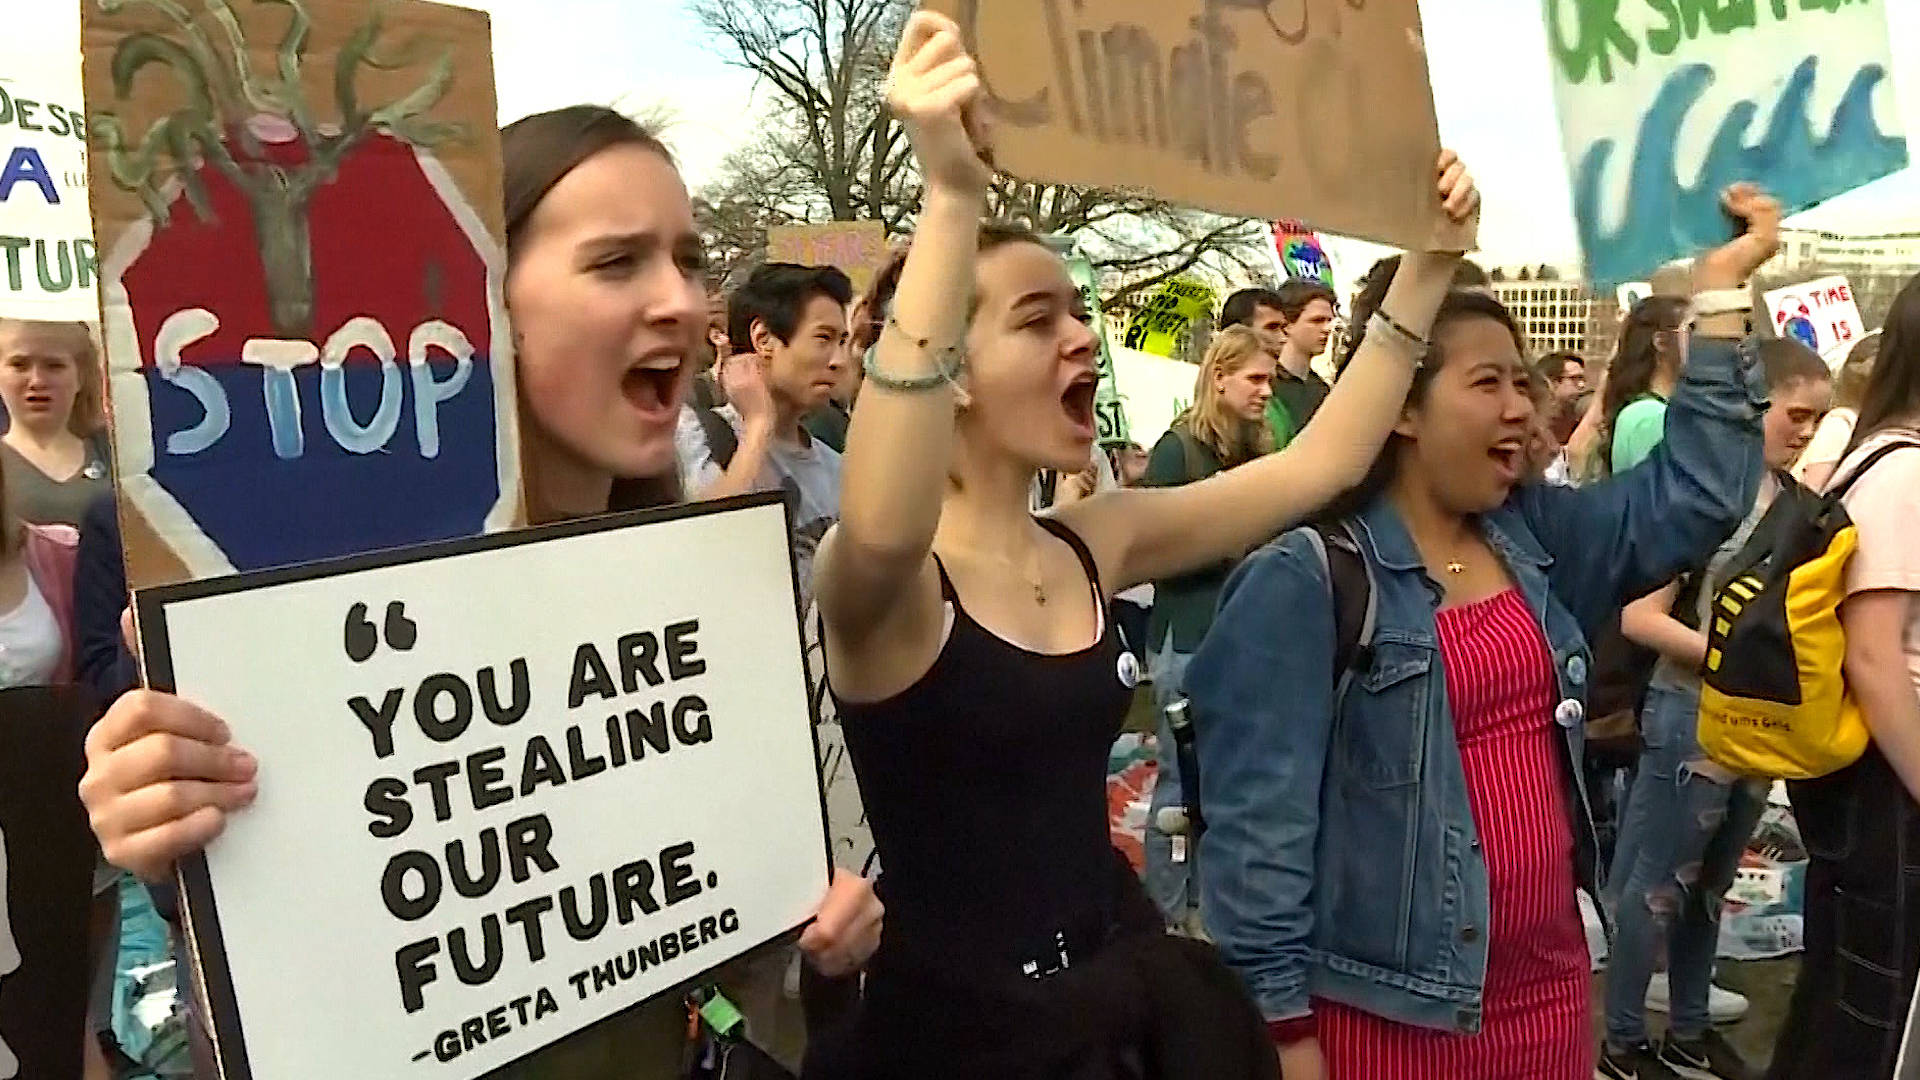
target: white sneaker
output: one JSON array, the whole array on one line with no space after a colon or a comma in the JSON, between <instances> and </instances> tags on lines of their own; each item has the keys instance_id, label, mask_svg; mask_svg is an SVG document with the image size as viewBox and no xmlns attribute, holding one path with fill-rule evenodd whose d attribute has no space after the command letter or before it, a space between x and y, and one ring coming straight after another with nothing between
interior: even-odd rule
<instances>
[{"instance_id":1,"label":"white sneaker","mask_svg":"<svg viewBox=\"0 0 1920 1080\"><path fill-rule=\"evenodd\" d=\"M1742 995L1711 984L1709 996L1709 1014L1711 1022L1717 1024L1732 1024L1743 1018L1749 1008L1748 999ZM1653 975L1649 982L1645 1005L1648 1010L1664 1013L1670 1012L1670 986L1667 973L1661 972Z\"/></svg>"}]
</instances>

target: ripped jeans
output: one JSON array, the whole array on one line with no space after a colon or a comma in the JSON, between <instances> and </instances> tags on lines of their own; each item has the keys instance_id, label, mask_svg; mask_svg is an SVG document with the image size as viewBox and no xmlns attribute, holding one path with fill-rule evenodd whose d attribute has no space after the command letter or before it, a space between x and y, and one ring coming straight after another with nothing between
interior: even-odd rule
<instances>
[{"instance_id":1,"label":"ripped jeans","mask_svg":"<svg viewBox=\"0 0 1920 1080\"><path fill-rule=\"evenodd\" d=\"M1619 838L1610 888L1618 930L1608 971L1605 1008L1607 1041L1615 1047L1635 1046L1646 1039L1645 995L1664 951L1667 958L1671 993L1671 1031L1683 1040L1698 1037L1709 1027L1708 999L1724 894L1733 880L1746 844L1764 811L1770 785L1765 781L1734 779L1728 782L1703 757L1697 743L1698 690L1650 689L1642 713L1643 748Z\"/></svg>"}]
</instances>

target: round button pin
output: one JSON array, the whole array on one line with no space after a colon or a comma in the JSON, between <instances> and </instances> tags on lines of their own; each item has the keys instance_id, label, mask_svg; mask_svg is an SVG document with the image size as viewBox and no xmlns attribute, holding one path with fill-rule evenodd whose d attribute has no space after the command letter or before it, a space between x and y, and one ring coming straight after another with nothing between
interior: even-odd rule
<instances>
[{"instance_id":1,"label":"round button pin","mask_svg":"<svg viewBox=\"0 0 1920 1080\"><path fill-rule=\"evenodd\" d=\"M1566 699L1559 704L1555 711L1555 721L1564 727L1571 727L1579 723L1584 719L1585 711L1583 704L1579 701L1574 699Z\"/></svg>"},{"instance_id":2,"label":"round button pin","mask_svg":"<svg viewBox=\"0 0 1920 1080\"><path fill-rule=\"evenodd\" d=\"M1569 680L1577 684L1584 683L1587 673L1587 664L1583 657L1577 655L1570 658L1567 662L1566 669Z\"/></svg>"},{"instance_id":3,"label":"round button pin","mask_svg":"<svg viewBox=\"0 0 1920 1080\"><path fill-rule=\"evenodd\" d=\"M1139 661L1132 652L1128 651L1121 654L1117 667L1117 674L1120 682L1126 689L1133 689L1138 685L1142 673Z\"/></svg>"}]
</instances>

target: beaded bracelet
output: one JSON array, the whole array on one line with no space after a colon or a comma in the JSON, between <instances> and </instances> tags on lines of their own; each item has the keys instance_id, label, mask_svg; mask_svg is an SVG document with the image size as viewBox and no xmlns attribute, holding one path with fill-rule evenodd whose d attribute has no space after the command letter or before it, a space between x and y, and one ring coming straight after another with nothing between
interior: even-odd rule
<instances>
[{"instance_id":1,"label":"beaded bracelet","mask_svg":"<svg viewBox=\"0 0 1920 1080\"><path fill-rule=\"evenodd\" d=\"M1368 336L1376 333L1397 338L1412 349L1413 354L1411 358L1416 366L1423 364L1431 349L1431 343L1424 337L1403 325L1383 310L1376 310L1369 321L1367 331Z\"/></svg>"},{"instance_id":2,"label":"beaded bracelet","mask_svg":"<svg viewBox=\"0 0 1920 1080\"><path fill-rule=\"evenodd\" d=\"M905 330L890 312L882 331L890 330L912 343L918 351L931 353L936 371L925 375L898 377L886 374L878 366L878 342L866 352L862 367L868 379L884 389L903 393L922 392L952 384L965 371L966 359L963 345L957 344L933 351L929 339L916 337Z\"/></svg>"}]
</instances>

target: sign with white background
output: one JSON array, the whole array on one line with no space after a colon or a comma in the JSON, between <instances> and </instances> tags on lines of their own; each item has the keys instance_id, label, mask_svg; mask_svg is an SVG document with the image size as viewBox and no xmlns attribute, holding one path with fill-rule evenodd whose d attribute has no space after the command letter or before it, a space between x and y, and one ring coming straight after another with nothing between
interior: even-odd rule
<instances>
[{"instance_id":1,"label":"sign with white background","mask_svg":"<svg viewBox=\"0 0 1920 1080\"><path fill-rule=\"evenodd\" d=\"M1832 276L1770 291L1764 296L1777 336L1799 341L1820 354L1834 368L1843 363L1853 346L1866 336L1867 330L1847 278L1843 276Z\"/></svg>"},{"instance_id":2,"label":"sign with white background","mask_svg":"<svg viewBox=\"0 0 1920 1080\"><path fill-rule=\"evenodd\" d=\"M0 318L70 321L97 321L97 263L87 195L87 142L81 78L80 7L77 2L9 4L0 29Z\"/></svg>"},{"instance_id":3,"label":"sign with white background","mask_svg":"<svg viewBox=\"0 0 1920 1080\"><path fill-rule=\"evenodd\" d=\"M224 1076L276 1080L328 1075L469 1080L800 929L825 895L830 869L784 505L776 494L609 518L144 591L137 599L149 679L215 712L259 761L260 796L203 855L183 866L188 923L203 972Z\"/></svg>"}]
</instances>

